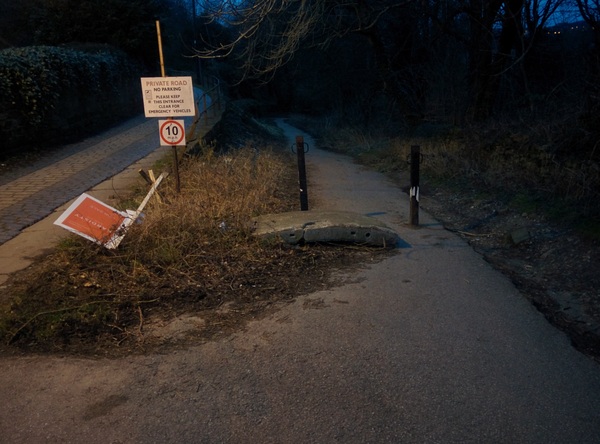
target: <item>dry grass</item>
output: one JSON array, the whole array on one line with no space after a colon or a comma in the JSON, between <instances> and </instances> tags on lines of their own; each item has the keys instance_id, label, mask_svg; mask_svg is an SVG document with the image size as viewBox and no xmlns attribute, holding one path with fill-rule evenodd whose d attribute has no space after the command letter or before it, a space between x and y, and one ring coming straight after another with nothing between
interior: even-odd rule
<instances>
[{"instance_id":1,"label":"dry grass","mask_svg":"<svg viewBox=\"0 0 600 444\"><path fill-rule=\"evenodd\" d=\"M189 159L181 168L182 182L180 195L168 189L166 197L167 203L151 205L142 224L135 226L124 245L128 254L134 256L139 263L152 264L153 269L159 268L163 274L175 267L181 272L198 267L205 257L216 254L229 254L233 250L251 256L257 247L251 233L250 221L253 216L274 212L279 212L289 209L290 205L280 191L290 174L290 163L272 152L259 153L251 148L246 148L226 156L216 157L209 151L199 158ZM146 272L138 268L137 272Z\"/></svg>"},{"instance_id":2,"label":"dry grass","mask_svg":"<svg viewBox=\"0 0 600 444\"><path fill-rule=\"evenodd\" d=\"M206 329L200 336L210 337L233 328L275 302L288 299L326 284L328 268L336 264L354 262L349 256L359 257L361 253L351 250L342 251L326 246L310 246L295 248L273 241L264 241L252 235L251 218L256 215L290 210L296 206L297 173L291 157L269 149L244 148L218 157L208 148L199 157L187 159L181 167L181 194L176 194L171 179L159 188L163 203L153 200L146 208L142 222L133 226L117 250L109 250L72 235L52 253L25 272L16 275L0 295L0 349L11 350L63 351L79 353L99 353L132 350L147 346L142 328L152 319L168 320L182 313L205 312ZM236 316L214 309L227 306Z\"/></svg>"},{"instance_id":3,"label":"dry grass","mask_svg":"<svg viewBox=\"0 0 600 444\"><path fill-rule=\"evenodd\" d=\"M525 205L523 211L529 211L532 207L558 221L577 226L584 234L600 239L600 150L595 147L598 143L573 122L562 117L552 121L513 122L507 123L492 122L484 126L458 128L439 125L424 125L411 136L359 132L353 127L336 127L332 124L322 125L318 122L296 122L317 134L321 145L355 157L361 162L393 176L404 185L409 182L408 156L412 145L420 145L422 155L422 186L428 182L453 187L466 187L489 191L497 197L509 200Z\"/></svg>"}]
</instances>

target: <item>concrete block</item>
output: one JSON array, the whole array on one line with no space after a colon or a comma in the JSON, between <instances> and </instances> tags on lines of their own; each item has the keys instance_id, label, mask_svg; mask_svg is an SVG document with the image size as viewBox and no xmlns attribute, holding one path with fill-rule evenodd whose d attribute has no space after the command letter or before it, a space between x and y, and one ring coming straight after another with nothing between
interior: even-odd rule
<instances>
[{"instance_id":1,"label":"concrete block","mask_svg":"<svg viewBox=\"0 0 600 444\"><path fill-rule=\"evenodd\" d=\"M345 242L379 246L393 247L398 243L399 236L382 222L372 217L349 212L321 211L297 211L285 213L265 215L254 219L255 235L269 237L278 237L287 243L294 244L302 242Z\"/></svg>"}]
</instances>

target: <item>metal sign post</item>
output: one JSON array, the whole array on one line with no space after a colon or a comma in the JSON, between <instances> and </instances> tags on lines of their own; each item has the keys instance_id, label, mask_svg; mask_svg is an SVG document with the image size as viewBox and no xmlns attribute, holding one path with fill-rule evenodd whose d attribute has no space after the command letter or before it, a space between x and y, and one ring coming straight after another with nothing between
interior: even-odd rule
<instances>
[{"instance_id":1,"label":"metal sign post","mask_svg":"<svg viewBox=\"0 0 600 444\"><path fill-rule=\"evenodd\" d=\"M181 188L180 183L180 177L178 165L179 162L177 150L179 145L185 145L185 135L184 120L176 120L171 119L167 120L159 120L159 130L161 142L161 145L172 146L173 150L173 171L175 178L176 193L180 193Z\"/></svg>"}]
</instances>

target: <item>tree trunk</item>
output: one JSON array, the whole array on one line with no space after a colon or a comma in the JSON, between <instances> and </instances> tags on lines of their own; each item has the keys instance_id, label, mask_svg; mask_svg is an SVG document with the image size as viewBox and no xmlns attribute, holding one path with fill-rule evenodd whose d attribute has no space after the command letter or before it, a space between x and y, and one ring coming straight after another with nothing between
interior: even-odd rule
<instances>
[{"instance_id":1,"label":"tree trunk","mask_svg":"<svg viewBox=\"0 0 600 444\"><path fill-rule=\"evenodd\" d=\"M386 94L396 101L399 106L402 113L409 123L420 119L422 114L418 107L410 97L410 92L405 91L402 87L381 37L376 29L369 29L371 30L361 32L367 39L373 49L374 58L383 88Z\"/></svg>"},{"instance_id":2,"label":"tree trunk","mask_svg":"<svg viewBox=\"0 0 600 444\"><path fill-rule=\"evenodd\" d=\"M471 19L471 38L473 43L471 53L471 61L470 65L472 102L469 113L470 119L478 121L485 120L491 116L495 107L501 80L504 72L508 68L512 57L511 52L516 48L521 29L520 20L524 0L509 0L504 2L497 1L487 2L487 6L477 1L480 8L481 14L472 14ZM498 42L498 50L494 53L494 21L503 3L505 7L505 14L502 21L502 27Z\"/></svg>"}]
</instances>

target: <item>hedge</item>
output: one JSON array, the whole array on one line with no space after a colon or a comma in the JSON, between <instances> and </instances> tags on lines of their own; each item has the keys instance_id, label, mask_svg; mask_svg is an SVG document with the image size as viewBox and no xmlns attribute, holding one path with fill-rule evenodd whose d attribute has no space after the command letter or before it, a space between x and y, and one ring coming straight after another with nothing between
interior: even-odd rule
<instances>
[{"instance_id":1,"label":"hedge","mask_svg":"<svg viewBox=\"0 0 600 444\"><path fill-rule=\"evenodd\" d=\"M23 150L72 141L115 123L119 120L142 110L140 84L141 68L120 51L105 47L84 51L60 47L35 46L0 50L0 156L5 156Z\"/></svg>"}]
</instances>

